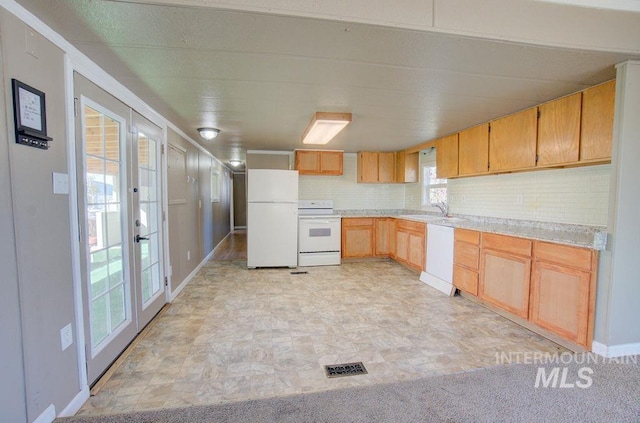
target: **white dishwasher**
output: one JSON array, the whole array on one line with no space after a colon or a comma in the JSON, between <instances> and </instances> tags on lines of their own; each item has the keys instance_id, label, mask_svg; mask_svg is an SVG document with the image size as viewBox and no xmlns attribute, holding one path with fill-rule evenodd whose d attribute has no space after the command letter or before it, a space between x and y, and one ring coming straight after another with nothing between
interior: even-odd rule
<instances>
[{"instance_id":1,"label":"white dishwasher","mask_svg":"<svg viewBox=\"0 0 640 423\"><path fill-rule=\"evenodd\" d=\"M455 288L452 283L453 275L454 233L454 228L450 227L433 224L427 224L426 267L426 272L421 273L420 280L450 296L455 293Z\"/></svg>"}]
</instances>

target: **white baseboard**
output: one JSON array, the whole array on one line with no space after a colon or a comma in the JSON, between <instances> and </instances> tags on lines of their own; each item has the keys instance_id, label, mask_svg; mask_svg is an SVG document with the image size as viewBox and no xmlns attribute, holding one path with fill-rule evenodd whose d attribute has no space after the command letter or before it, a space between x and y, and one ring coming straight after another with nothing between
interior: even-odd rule
<instances>
[{"instance_id":1,"label":"white baseboard","mask_svg":"<svg viewBox=\"0 0 640 423\"><path fill-rule=\"evenodd\" d=\"M35 423L52 423L56 417L55 406L51 404L32 422Z\"/></svg>"},{"instance_id":2,"label":"white baseboard","mask_svg":"<svg viewBox=\"0 0 640 423\"><path fill-rule=\"evenodd\" d=\"M232 232L230 231L216 246L196 267L180 284L170 295L169 302L173 302L173 301L180 293L198 272L213 256L225 239L230 236Z\"/></svg>"},{"instance_id":3,"label":"white baseboard","mask_svg":"<svg viewBox=\"0 0 640 423\"><path fill-rule=\"evenodd\" d=\"M453 296L455 292L455 287L450 283L440 279L432 275L425 272L422 272L420 276L420 280L428 285L449 296Z\"/></svg>"},{"instance_id":4,"label":"white baseboard","mask_svg":"<svg viewBox=\"0 0 640 423\"><path fill-rule=\"evenodd\" d=\"M58 417L69 417L75 415L89 398L90 396L90 390L89 386L85 386L74 398L61 412Z\"/></svg>"},{"instance_id":5,"label":"white baseboard","mask_svg":"<svg viewBox=\"0 0 640 423\"><path fill-rule=\"evenodd\" d=\"M612 358L636 355L640 355L640 343L634 343L615 345L609 346L593 340L592 347L592 352L597 354L608 358Z\"/></svg>"}]
</instances>

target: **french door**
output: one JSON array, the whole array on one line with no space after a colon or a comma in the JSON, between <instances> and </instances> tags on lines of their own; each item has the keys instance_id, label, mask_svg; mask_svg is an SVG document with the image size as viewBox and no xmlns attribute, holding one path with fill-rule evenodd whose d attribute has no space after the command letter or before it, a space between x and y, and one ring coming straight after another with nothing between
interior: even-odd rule
<instances>
[{"instance_id":1,"label":"french door","mask_svg":"<svg viewBox=\"0 0 640 423\"><path fill-rule=\"evenodd\" d=\"M78 204L84 319L88 381L92 385L159 310L165 302L163 268L161 210L161 157L160 150L161 130L133 111L127 106L78 74L74 74L74 88L77 101L76 134Z\"/></svg>"}]
</instances>

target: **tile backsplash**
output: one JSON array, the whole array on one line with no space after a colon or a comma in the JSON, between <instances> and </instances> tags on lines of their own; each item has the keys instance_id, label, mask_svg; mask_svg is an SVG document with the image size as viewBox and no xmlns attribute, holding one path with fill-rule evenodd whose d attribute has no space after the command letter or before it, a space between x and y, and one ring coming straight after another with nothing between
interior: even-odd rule
<instances>
[{"instance_id":1,"label":"tile backsplash","mask_svg":"<svg viewBox=\"0 0 640 423\"><path fill-rule=\"evenodd\" d=\"M607 225L611 164L571 168L535 171L498 175L493 175L454 179L449 180L449 196L450 212L470 215L586 225L603 226Z\"/></svg>"},{"instance_id":2,"label":"tile backsplash","mask_svg":"<svg viewBox=\"0 0 640 423\"><path fill-rule=\"evenodd\" d=\"M571 168L544 170L454 179L449 180L449 208L451 213L456 214L596 226L607 226L611 164ZM335 209L421 209L421 183L401 184L357 184L357 156L353 153L344 153L344 172L342 176L319 176L301 175L299 179L299 199L333 199ZM435 150L421 152L420 166L435 163Z\"/></svg>"},{"instance_id":3,"label":"tile backsplash","mask_svg":"<svg viewBox=\"0 0 640 423\"><path fill-rule=\"evenodd\" d=\"M353 153L345 153L343 160L343 176L325 176L299 175L299 199L305 200L326 199L333 199L335 209L404 209L405 189L404 184L357 184L357 155Z\"/></svg>"}]
</instances>

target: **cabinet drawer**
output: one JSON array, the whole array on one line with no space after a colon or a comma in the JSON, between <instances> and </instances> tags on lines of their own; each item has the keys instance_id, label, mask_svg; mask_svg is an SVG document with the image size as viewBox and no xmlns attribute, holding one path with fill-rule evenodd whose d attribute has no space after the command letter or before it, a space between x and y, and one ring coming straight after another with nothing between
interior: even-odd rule
<instances>
[{"instance_id":1,"label":"cabinet drawer","mask_svg":"<svg viewBox=\"0 0 640 423\"><path fill-rule=\"evenodd\" d=\"M479 247L465 242L461 242L456 240L455 242L454 255L454 264L462 265L477 271L479 267Z\"/></svg>"},{"instance_id":2,"label":"cabinet drawer","mask_svg":"<svg viewBox=\"0 0 640 423\"><path fill-rule=\"evenodd\" d=\"M461 241L473 244L478 245L480 240L480 232L471 230L463 229L455 229L455 241Z\"/></svg>"},{"instance_id":3,"label":"cabinet drawer","mask_svg":"<svg viewBox=\"0 0 640 423\"><path fill-rule=\"evenodd\" d=\"M410 231L420 232L424 232L425 230L425 223L420 222L416 222L403 219L397 219L396 226L398 229L402 229Z\"/></svg>"},{"instance_id":4,"label":"cabinet drawer","mask_svg":"<svg viewBox=\"0 0 640 423\"><path fill-rule=\"evenodd\" d=\"M373 226L374 222L374 218L343 218L342 221L342 225L347 227L352 226Z\"/></svg>"},{"instance_id":5,"label":"cabinet drawer","mask_svg":"<svg viewBox=\"0 0 640 423\"><path fill-rule=\"evenodd\" d=\"M528 257L531 257L532 247L532 241L527 239L495 234L483 233L482 236L482 248L488 248Z\"/></svg>"},{"instance_id":6,"label":"cabinet drawer","mask_svg":"<svg viewBox=\"0 0 640 423\"><path fill-rule=\"evenodd\" d=\"M478 273L458 265L454 265L453 274L453 284L458 288L475 296L479 295L478 294L478 281L479 275Z\"/></svg>"},{"instance_id":7,"label":"cabinet drawer","mask_svg":"<svg viewBox=\"0 0 640 423\"><path fill-rule=\"evenodd\" d=\"M589 271L591 270L592 256L592 252L588 249L544 242L536 241L534 250L536 259L564 265Z\"/></svg>"}]
</instances>

